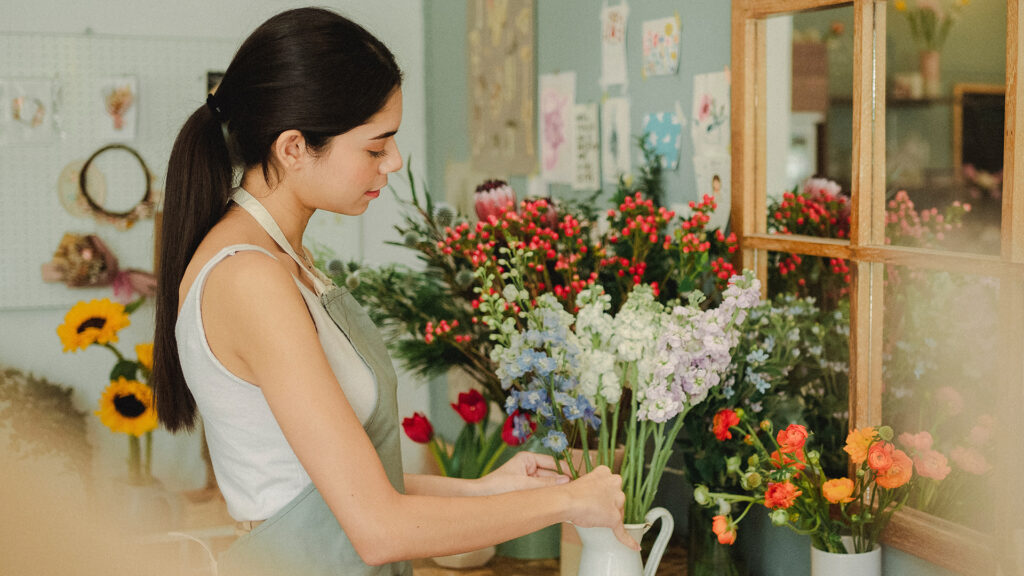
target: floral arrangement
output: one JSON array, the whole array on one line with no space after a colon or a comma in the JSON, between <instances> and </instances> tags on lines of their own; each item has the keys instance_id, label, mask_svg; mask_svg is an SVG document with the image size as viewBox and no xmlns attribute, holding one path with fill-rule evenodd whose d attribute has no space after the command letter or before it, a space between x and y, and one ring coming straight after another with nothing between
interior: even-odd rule
<instances>
[{"instance_id":1,"label":"floral arrangement","mask_svg":"<svg viewBox=\"0 0 1024 576\"><path fill-rule=\"evenodd\" d=\"M576 294L569 307L553 293L531 294L525 280L533 265L533 251L506 248L499 260L500 276L481 267L478 308L495 341L491 356L506 397L506 413L532 415L543 429L543 445L553 453L559 466L566 465L570 476L578 477L596 465L613 466L616 446L625 445L621 472L626 499L625 522L640 522L652 503L661 475L688 410L705 399L710 390L720 385L722 374L727 370L747 311L759 301L760 285L750 274L732 277L717 307L702 308L706 303L701 292L690 293L687 305L676 301L667 306L657 300L657 286L633 284L617 312L612 310L612 298L600 284L591 284ZM580 448L583 458L574 458L571 449Z\"/></svg>"},{"instance_id":2,"label":"floral arrangement","mask_svg":"<svg viewBox=\"0 0 1024 576\"><path fill-rule=\"evenodd\" d=\"M904 15L910 27L912 37L926 50L940 50L944 44L952 26L958 17L961 10L968 5L970 0L955 0L947 6L943 6L942 0L914 0L914 6L909 6L907 0L896 0L894 4L895 9Z\"/></svg>"},{"instance_id":3,"label":"floral arrangement","mask_svg":"<svg viewBox=\"0 0 1024 576\"><path fill-rule=\"evenodd\" d=\"M729 259L736 249L736 236L706 228L715 204L711 196L691 204L692 215L684 219L664 208L645 192L626 193L632 178L622 178L617 196L621 198L607 211L594 211L592 199L577 204L540 198L519 200L506 182L491 180L480 185L475 193L475 211L479 219L474 221L443 204L435 204L428 194L419 195L410 171L412 197L403 223L396 227L405 246L415 251L426 266L422 271L398 265L373 268L332 259L330 253L320 253L317 261L338 283L349 287L385 333L394 353L411 371L427 376L442 375L452 368L462 369L478 383L485 398L502 405L507 395L495 373L497 367L491 358L491 329L480 321L479 269L501 276L499 260L504 249L525 249L532 254L522 276L523 288L535 298L549 292L571 310L580 291L599 284L611 298L613 312L620 307L626 294L639 283L652 285L659 301L666 302L696 288L706 293L710 302L717 302L727 281L735 272ZM659 191L658 173L642 168L636 189Z\"/></svg>"},{"instance_id":4,"label":"floral arrangement","mask_svg":"<svg viewBox=\"0 0 1024 576\"><path fill-rule=\"evenodd\" d=\"M985 199L997 201L1001 200L1002 196L1003 180L1003 169L996 172L990 172L976 167L972 164L965 164L963 167L963 176L969 197L975 200L980 200Z\"/></svg>"},{"instance_id":5,"label":"floral arrangement","mask_svg":"<svg viewBox=\"0 0 1024 576\"><path fill-rule=\"evenodd\" d=\"M153 343L143 343L135 346L136 359L127 359L114 344L118 341L118 332L131 324L129 316L146 300L142 297L127 306L105 299L76 303L67 313L57 331L65 352L76 352L96 345L107 349L113 353L116 360L109 377L110 383L101 396L96 414L111 431L127 435L129 442L129 481L138 484L151 483L152 432L158 425L152 390L147 383L152 369ZM140 439L145 436L144 454Z\"/></svg>"},{"instance_id":6,"label":"floral arrangement","mask_svg":"<svg viewBox=\"0 0 1024 576\"><path fill-rule=\"evenodd\" d=\"M772 524L810 535L815 548L834 553L863 553L874 549L882 532L894 513L905 504L915 479L915 460L893 444L894 431L888 426L862 428L849 432L844 449L857 471L852 477L829 478L820 467L820 453L807 447L810 432L803 425L791 424L774 435L772 423L765 419L755 425L744 411L722 410L715 418L715 435L722 442L736 440L755 449L745 468L737 461L729 471L739 477L744 494L711 492L706 486L696 486L694 496L698 504L709 507L720 506L724 512L714 518L712 528L720 543L732 545L737 539L737 525L755 504L769 508ZM731 516L731 505L739 502L744 509L736 519ZM851 546L844 545L843 536L850 536Z\"/></svg>"},{"instance_id":7,"label":"floral arrangement","mask_svg":"<svg viewBox=\"0 0 1024 576\"><path fill-rule=\"evenodd\" d=\"M427 445L442 476L471 479L483 477L492 470L507 446L519 446L529 439L536 427L527 415L515 413L508 416L503 425L492 425L489 418L489 403L478 390L473 389L459 394L457 403L451 405L465 423L454 444L448 445L434 433L432 423L421 413L414 413L412 417L403 419L402 424L405 433L412 441Z\"/></svg>"}]
</instances>

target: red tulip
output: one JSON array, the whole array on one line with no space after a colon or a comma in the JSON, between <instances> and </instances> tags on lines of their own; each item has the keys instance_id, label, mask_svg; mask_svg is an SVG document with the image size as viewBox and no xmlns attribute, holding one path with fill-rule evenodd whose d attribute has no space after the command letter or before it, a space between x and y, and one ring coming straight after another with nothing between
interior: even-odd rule
<instances>
[{"instance_id":1,"label":"red tulip","mask_svg":"<svg viewBox=\"0 0 1024 576\"><path fill-rule=\"evenodd\" d=\"M404 430L407 436L415 442L424 444L430 442L433 437L433 428L426 416L421 413L415 412L412 417L403 419L402 424Z\"/></svg>"},{"instance_id":2,"label":"red tulip","mask_svg":"<svg viewBox=\"0 0 1024 576\"><path fill-rule=\"evenodd\" d=\"M484 419L487 413L487 402L478 390L472 388L470 391L458 394L458 404L451 404L452 408L461 416L466 423L470 424L474 424Z\"/></svg>"},{"instance_id":3,"label":"red tulip","mask_svg":"<svg viewBox=\"0 0 1024 576\"><path fill-rule=\"evenodd\" d=\"M502 438L504 442L510 446L518 446L525 442L532 434L536 428L536 423L531 420L528 414L521 413L517 410L506 419L502 431ZM527 433L521 438L516 435L516 422L518 418L521 422L525 419L525 424L523 427L527 429Z\"/></svg>"},{"instance_id":4,"label":"red tulip","mask_svg":"<svg viewBox=\"0 0 1024 576\"><path fill-rule=\"evenodd\" d=\"M516 195L514 190L505 182L501 180L488 180L476 188L474 195L474 207L479 219L485 223L491 215L499 219L508 209L510 202L514 208L516 201Z\"/></svg>"}]
</instances>

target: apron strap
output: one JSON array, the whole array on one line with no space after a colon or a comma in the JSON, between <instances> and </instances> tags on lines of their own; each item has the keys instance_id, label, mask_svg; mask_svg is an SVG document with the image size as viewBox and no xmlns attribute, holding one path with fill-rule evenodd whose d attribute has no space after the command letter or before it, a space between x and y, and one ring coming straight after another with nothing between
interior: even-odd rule
<instances>
[{"instance_id":1,"label":"apron strap","mask_svg":"<svg viewBox=\"0 0 1024 576\"><path fill-rule=\"evenodd\" d=\"M327 286L332 286L333 282L316 267L309 269L301 258L297 255L280 228L267 209L254 197L241 187L237 187L233 192L230 199L238 204L250 214L264 229L283 251L287 253L311 279L318 296L322 296L327 290Z\"/></svg>"}]
</instances>

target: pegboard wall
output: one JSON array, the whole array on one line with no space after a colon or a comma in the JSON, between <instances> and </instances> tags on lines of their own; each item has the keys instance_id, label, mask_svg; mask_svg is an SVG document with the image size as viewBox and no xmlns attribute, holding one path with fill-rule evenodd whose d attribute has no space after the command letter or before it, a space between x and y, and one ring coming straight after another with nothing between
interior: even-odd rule
<instances>
[{"instance_id":1,"label":"pegboard wall","mask_svg":"<svg viewBox=\"0 0 1024 576\"><path fill-rule=\"evenodd\" d=\"M83 161L99 148L113 141L96 128L96 83L111 77L132 76L137 90L134 138L117 140L138 150L155 178L154 187L162 189L172 143L185 119L205 102L207 71L224 71L238 45L237 40L198 38L152 38L88 35L0 34L0 87L33 80L49 80L53 82L56 120L52 132L39 139L19 138L7 131L0 141L0 309L68 307L76 301L112 296L110 288L69 289L63 284L43 283L39 267L50 260L65 232L97 234L113 250L122 268L153 269L153 221L145 218L126 231L86 216L74 216L64 209L57 192L58 178L65 166L74 161ZM137 164L129 174L107 174L109 180L138 180ZM5 125L10 126L10 110Z\"/></svg>"}]
</instances>

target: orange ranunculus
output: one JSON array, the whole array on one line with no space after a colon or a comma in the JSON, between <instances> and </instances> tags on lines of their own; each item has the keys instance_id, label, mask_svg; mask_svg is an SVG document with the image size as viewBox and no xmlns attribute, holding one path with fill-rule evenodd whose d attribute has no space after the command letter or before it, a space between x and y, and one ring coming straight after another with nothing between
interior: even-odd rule
<instances>
[{"instance_id":1,"label":"orange ranunculus","mask_svg":"<svg viewBox=\"0 0 1024 576\"><path fill-rule=\"evenodd\" d=\"M765 506L771 509L787 509L792 506L796 498L803 493L794 484L788 482L770 483L765 493L764 498Z\"/></svg>"},{"instance_id":2,"label":"orange ranunculus","mask_svg":"<svg viewBox=\"0 0 1024 576\"><path fill-rule=\"evenodd\" d=\"M737 413L730 409L724 409L715 414L713 421L713 432L717 439L721 441L732 438L730 428L739 424L740 419Z\"/></svg>"},{"instance_id":3,"label":"orange ranunculus","mask_svg":"<svg viewBox=\"0 0 1024 576\"><path fill-rule=\"evenodd\" d=\"M946 456L935 450L928 449L918 453L913 459L915 467L920 476L930 478L941 481L951 472Z\"/></svg>"},{"instance_id":4,"label":"orange ranunculus","mask_svg":"<svg viewBox=\"0 0 1024 576\"><path fill-rule=\"evenodd\" d=\"M868 451L867 461L870 468L878 473L884 472L892 466L893 462L894 445L888 442L880 441L872 444Z\"/></svg>"},{"instance_id":5,"label":"orange ranunculus","mask_svg":"<svg viewBox=\"0 0 1024 576\"><path fill-rule=\"evenodd\" d=\"M717 535L719 543L727 545L731 545L735 542L737 534L735 526L729 520L725 515L715 515L713 519L712 531Z\"/></svg>"},{"instance_id":6,"label":"orange ranunculus","mask_svg":"<svg viewBox=\"0 0 1024 576\"><path fill-rule=\"evenodd\" d=\"M852 494L854 489L854 481L846 477L826 481L823 485L822 490L823 496L831 503L835 504L840 503L847 503L853 500Z\"/></svg>"},{"instance_id":7,"label":"orange ranunculus","mask_svg":"<svg viewBox=\"0 0 1024 576\"><path fill-rule=\"evenodd\" d=\"M781 451L787 453L792 453L804 447L808 434L806 427L798 424L790 424L787 428L778 432L777 437L777 441L780 446Z\"/></svg>"},{"instance_id":8,"label":"orange ranunculus","mask_svg":"<svg viewBox=\"0 0 1024 576\"><path fill-rule=\"evenodd\" d=\"M909 481L913 472L913 463L909 456L904 452L900 450L894 450L892 454L892 465L883 472L878 472L876 476L876 484L883 488L892 489L899 488Z\"/></svg>"},{"instance_id":9,"label":"orange ranunculus","mask_svg":"<svg viewBox=\"0 0 1024 576\"><path fill-rule=\"evenodd\" d=\"M790 454L776 450L770 456L771 463L777 468L781 468L784 466L791 466L801 471L806 468L806 457L803 448L799 448L794 452Z\"/></svg>"},{"instance_id":10,"label":"orange ranunculus","mask_svg":"<svg viewBox=\"0 0 1024 576\"><path fill-rule=\"evenodd\" d=\"M873 426L852 430L847 437L844 449L850 456L852 462L858 465L864 462L867 457L868 451L876 435L876 430Z\"/></svg>"}]
</instances>

